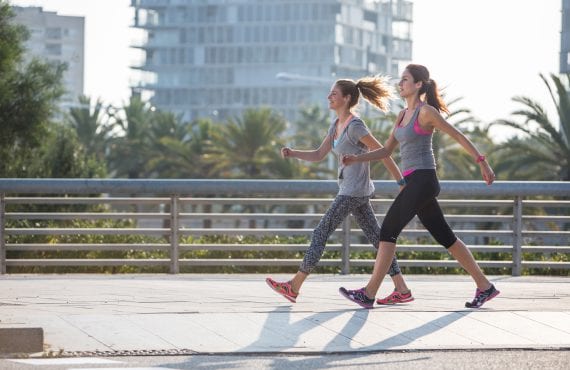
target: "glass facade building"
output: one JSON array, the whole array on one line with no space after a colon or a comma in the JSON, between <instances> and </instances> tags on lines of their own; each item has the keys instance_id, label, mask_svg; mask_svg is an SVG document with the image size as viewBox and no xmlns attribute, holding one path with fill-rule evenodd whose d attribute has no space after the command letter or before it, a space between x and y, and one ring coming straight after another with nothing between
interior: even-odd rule
<instances>
[{"instance_id":1,"label":"glass facade building","mask_svg":"<svg viewBox=\"0 0 570 370\"><path fill-rule=\"evenodd\" d=\"M412 3L404 0L382 1L358 0L131 0L135 13L134 26L145 31L145 38L132 47L142 50L143 60L135 68L141 72L140 82L132 89L141 93L150 93L152 104L161 109L183 114L185 119L208 117L221 120L238 115L246 108L269 106L293 120L302 106L317 104L326 106L326 98L331 83L337 78L355 78L378 73L399 76L399 62L411 59L412 42L411 37Z\"/></svg>"}]
</instances>

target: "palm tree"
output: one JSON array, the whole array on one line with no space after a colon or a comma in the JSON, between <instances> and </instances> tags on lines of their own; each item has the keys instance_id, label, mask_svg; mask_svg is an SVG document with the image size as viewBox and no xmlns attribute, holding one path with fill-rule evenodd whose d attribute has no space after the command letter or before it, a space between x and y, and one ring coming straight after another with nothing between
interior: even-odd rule
<instances>
[{"instance_id":1,"label":"palm tree","mask_svg":"<svg viewBox=\"0 0 570 370\"><path fill-rule=\"evenodd\" d=\"M147 164L152 155L151 127L154 114L154 110L148 103L144 102L138 97L131 97L128 105L122 108L123 115L115 114L111 117L115 119L113 130L118 131L117 134L111 141L109 160L109 166L116 177L139 178L148 176L149 172L147 166Z\"/></svg>"},{"instance_id":2,"label":"palm tree","mask_svg":"<svg viewBox=\"0 0 570 370\"><path fill-rule=\"evenodd\" d=\"M102 101L98 99L93 106L89 97L83 95L78 98L79 107L71 107L65 119L71 127L75 129L79 141L87 153L95 155L98 160L104 160L106 145L109 138L110 128L104 120L104 111Z\"/></svg>"},{"instance_id":3,"label":"palm tree","mask_svg":"<svg viewBox=\"0 0 570 370\"><path fill-rule=\"evenodd\" d=\"M286 127L286 121L268 108L246 110L241 117L229 120L226 125L221 125L218 130L212 132L211 141L204 158L214 172L226 178L257 178L281 176L287 175L288 167L280 156L280 147L284 145L282 135Z\"/></svg>"},{"instance_id":4,"label":"palm tree","mask_svg":"<svg viewBox=\"0 0 570 370\"><path fill-rule=\"evenodd\" d=\"M330 124L329 113L325 111L318 105L311 105L313 106L304 107L299 111L300 117L294 124L292 140L292 145L300 148L302 147L308 149L318 147L322 141Z\"/></svg>"},{"instance_id":5,"label":"palm tree","mask_svg":"<svg viewBox=\"0 0 570 370\"><path fill-rule=\"evenodd\" d=\"M551 121L543 107L537 102L528 97L520 96L513 97L513 101L521 104L525 107L513 112L512 116L524 118L522 123L507 119L497 120L491 124L511 127L524 134L521 138L513 137L497 149L497 154L501 156L501 163L495 168L499 172L507 172L508 176L539 180L555 180L570 181L570 75L566 73L565 78L550 74L551 82L542 74L539 75L547 87L558 114L559 125L557 125Z\"/></svg>"},{"instance_id":6,"label":"palm tree","mask_svg":"<svg viewBox=\"0 0 570 370\"><path fill-rule=\"evenodd\" d=\"M154 132L154 154L149 163L149 170L155 172L159 178L207 178L212 175L209 165L205 163L202 159L207 144L210 139L210 132L213 130L214 124L210 119L200 119L191 123L182 123L181 120L170 113L159 115L157 121L153 123Z\"/></svg>"},{"instance_id":7,"label":"palm tree","mask_svg":"<svg viewBox=\"0 0 570 370\"><path fill-rule=\"evenodd\" d=\"M327 132L330 123L329 112L325 111L318 105L315 105L302 108L299 112L301 117L294 123L291 147L303 149L315 149L320 145ZM310 162L288 161L285 162L291 172L289 178L318 179L332 178L336 173L336 169L331 168L329 159L322 162Z\"/></svg>"}]
</instances>

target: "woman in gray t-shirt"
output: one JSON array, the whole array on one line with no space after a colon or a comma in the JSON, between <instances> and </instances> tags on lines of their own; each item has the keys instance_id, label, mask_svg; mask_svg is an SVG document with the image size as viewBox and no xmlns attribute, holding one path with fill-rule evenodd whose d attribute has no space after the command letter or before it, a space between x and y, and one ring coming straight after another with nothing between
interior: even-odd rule
<instances>
[{"instance_id":1,"label":"woman in gray t-shirt","mask_svg":"<svg viewBox=\"0 0 570 370\"><path fill-rule=\"evenodd\" d=\"M286 147L281 150L283 158L294 158L315 162L323 160L332 151L339 159L338 174L339 190L333 202L318 224L312 235L311 242L298 271L291 281L277 282L270 278L265 279L269 286L290 301L295 302L302 284L318 263L324 251L327 240L345 218L352 213L371 244L377 249L380 241L380 228L370 202L374 192L374 187L370 177L370 166L368 162L348 167L341 166L340 159L343 154L361 154L383 147L370 132L366 125L352 110L357 106L361 94L369 102L382 111L387 111L389 100L392 96L392 90L383 77L368 77L356 81L342 79L335 82L328 96L329 108L336 112L336 118L331 124L327 134L319 148L312 150L298 150ZM405 283L395 257L394 257L389 271L397 290L405 294L408 303L414 299ZM391 158L387 158L383 162L399 184L403 178L397 166ZM375 299L371 297L367 308L372 308Z\"/></svg>"}]
</instances>

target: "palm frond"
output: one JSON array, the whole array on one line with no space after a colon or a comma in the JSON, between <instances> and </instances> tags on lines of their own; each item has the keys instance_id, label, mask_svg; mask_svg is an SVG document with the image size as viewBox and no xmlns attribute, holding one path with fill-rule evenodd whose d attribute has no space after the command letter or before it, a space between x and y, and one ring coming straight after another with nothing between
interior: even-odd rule
<instances>
[{"instance_id":1,"label":"palm frond","mask_svg":"<svg viewBox=\"0 0 570 370\"><path fill-rule=\"evenodd\" d=\"M541 77L549 89L553 101L557 109L560 120L560 128L563 139L566 143L566 146L570 146L570 98L569 94L570 86L570 75L566 74L567 83L563 84L560 78L553 74L550 75L556 87L558 101L554 96L546 79L541 74Z\"/></svg>"}]
</instances>

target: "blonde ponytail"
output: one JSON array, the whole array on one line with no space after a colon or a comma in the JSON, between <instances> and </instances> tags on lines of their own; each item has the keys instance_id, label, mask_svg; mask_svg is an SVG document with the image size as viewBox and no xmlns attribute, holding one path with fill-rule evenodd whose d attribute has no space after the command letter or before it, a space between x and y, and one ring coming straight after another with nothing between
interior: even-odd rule
<instances>
[{"instance_id":1,"label":"blonde ponytail","mask_svg":"<svg viewBox=\"0 0 570 370\"><path fill-rule=\"evenodd\" d=\"M390 106L390 102L394 97L394 90L393 86L389 84L389 77L385 76L377 76L373 77L365 77L360 79L356 82L356 86L364 98L366 100L375 107L384 112L389 111Z\"/></svg>"}]
</instances>

